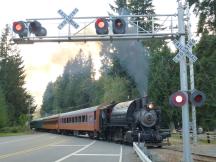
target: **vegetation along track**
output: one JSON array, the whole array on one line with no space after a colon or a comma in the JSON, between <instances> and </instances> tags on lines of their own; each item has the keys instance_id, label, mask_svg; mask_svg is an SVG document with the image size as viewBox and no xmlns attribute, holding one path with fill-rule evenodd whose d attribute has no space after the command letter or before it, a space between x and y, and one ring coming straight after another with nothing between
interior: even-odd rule
<instances>
[{"instance_id":1,"label":"vegetation along track","mask_svg":"<svg viewBox=\"0 0 216 162\"><path fill-rule=\"evenodd\" d=\"M196 153L192 153L192 157L194 161L195 162L216 162L216 157L214 156L207 155L203 154ZM166 151L168 155L169 154L173 154L173 152L175 152L181 156L182 156L182 151L174 148L161 148L159 149L153 149L156 150L161 150L162 152Z\"/></svg>"}]
</instances>

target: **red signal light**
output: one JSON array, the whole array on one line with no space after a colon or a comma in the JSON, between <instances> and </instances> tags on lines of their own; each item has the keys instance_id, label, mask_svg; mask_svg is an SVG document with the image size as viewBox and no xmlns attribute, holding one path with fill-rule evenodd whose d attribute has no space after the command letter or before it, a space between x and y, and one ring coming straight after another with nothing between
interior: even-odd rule
<instances>
[{"instance_id":1,"label":"red signal light","mask_svg":"<svg viewBox=\"0 0 216 162\"><path fill-rule=\"evenodd\" d=\"M112 20L113 33L116 34L125 34L126 30L126 23L124 19L119 17Z\"/></svg>"},{"instance_id":2,"label":"red signal light","mask_svg":"<svg viewBox=\"0 0 216 162\"><path fill-rule=\"evenodd\" d=\"M46 36L47 34L47 30L43 27L42 26L40 22L35 20L35 21L30 22L29 27L30 34L31 33L35 34L35 36Z\"/></svg>"},{"instance_id":3,"label":"red signal light","mask_svg":"<svg viewBox=\"0 0 216 162\"><path fill-rule=\"evenodd\" d=\"M14 25L15 31L20 31L24 28L23 27L20 23L16 22L14 22Z\"/></svg>"},{"instance_id":4,"label":"red signal light","mask_svg":"<svg viewBox=\"0 0 216 162\"><path fill-rule=\"evenodd\" d=\"M183 106L188 100L187 97L187 93L180 91L176 91L178 92L173 93L170 97L169 101L170 105L174 106L179 107Z\"/></svg>"},{"instance_id":5,"label":"red signal light","mask_svg":"<svg viewBox=\"0 0 216 162\"><path fill-rule=\"evenodd\" d=\"M28 28L26 22L22 21L16 21L18 22L13 22L13 30L17 35L18 33L20 37L26 37L28 33Z\"/></svg>"},{"instance_id":6,"label":"red signal light","mask_svg":"<svg viewBox=\"0 0 216 162\"><path fill-rule=\"evenodd\" d=\"M22 31L25 27L24 23L20 21L18 22L14 22L13 25L13 31L16 33L18 33Z\"/></svg>"},{"instance_id":7,"label":"red signal light","mask_svg":"<svg viewBox=\"0 0 216 162\"><path fill-rule=\"evenodd\" d=\"M95 27L97 35L98 34L108 34L108 23L106 19L104 18L98 18L95 23Z\"/></svg>"},{"instance_id":8,"label":"red signal light","mask_svg":"<svg viewBox=\"0 0 216 162\"><path fill-rule=\"evenodd\" d=\"M203 104L204 106L205 99L206 101L206 96L202 91L194 90L193 90L190 95L190 101L194 106L201 107Z\"/></svg>"},{"instance_id":9,"label":"red signal light","mask_svg":"<svg viewBox=\"0 0 216 162\"><path fill-rule=\"evenodd\" d=\"M103 20L99 18L98 20L97 18L96 24L97 24L99 28L103 28L105 25L104 21Z\"/></svg>"},{"instance_id":10,"label":"red signal light","mask_svg":"<svg viewBox=\"0 0 216 162\"><path fill-rule=\"evenodd\" d=\"M119 28L121 28L123 25L122 21L119 19L118 18L115 22L115 26Z\"/></svg>"},{"instance_id":11,"label":"red signal light","mask_svg":"<svg viewBox=\"0 0 216 162\"><path fill-rule=\"evenodd\" d=\"M183 102L183 97L181 95L177 95L176 97L175 95L175 100L178 104L179 103Z\"/></svg>"},{"instance_id":12,"label":"red signal light","mask_svg":"<svg viewBox=\"0 0 216 162\"><path fill-rule=\"evenodd\" d=\"M201 95L197 95L194 99L196 102L200 102L202 100L202 96Z\"/></svg>"}]
</instances>

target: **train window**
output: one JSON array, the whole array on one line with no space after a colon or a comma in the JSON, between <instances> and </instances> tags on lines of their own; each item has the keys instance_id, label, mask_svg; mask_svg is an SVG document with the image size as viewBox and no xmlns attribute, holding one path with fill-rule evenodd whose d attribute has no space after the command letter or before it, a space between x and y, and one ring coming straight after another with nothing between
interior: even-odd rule
<instances>
[{"instance_id":1,"label":"train window","mask_svg":"<svg viewBox=\"0 0 216 162\"><path fill-rule=\"evenodd\" d=\"M93 116L89 116L88 118L90 122L93 121Z\"/></svg>"},{"instance_id":2,"label":"train window","mask_svg":"<svg viewBox=\"0 0 216 162\"><path fill-rule=\"evenodd\" d=\"M83 114L82 118L82 122L85 122L85 116Z\"/></svg>"},{"instance_id":3,"label":"train window","mask_svg":"<svg viewBox=\"0 0 216 162\"><path fill-rule=\"evenodd\" d=\"M74 123L74 117L72 117L72 123Z\"/></svg>"},{"instance_id":4,"label":"train window","mask_svg":"<svg viewBox=\"0 0 216 162\"><path fill-rule=\"evenodd\" d=\"M78 122L81 122L81 116L78 117Z\"/></svg>"},{"instance_id":5,"label":"train window","mask_svg":"<svg viewBox=\"0 0 216 162\"><path fill-rule=\"evenodd\" d=\"M75 124L77 121L77 117L75 117Z\"/></svg>"},{"instance_id":6,"label":"train window","mask_svg":"<svg viewBox=\"0 0 216 162\"><path fill-rule=\"evenodd\" d=\"M96 111L94 111L94 120L96 120Z\"/></svg>"}]
</instances>

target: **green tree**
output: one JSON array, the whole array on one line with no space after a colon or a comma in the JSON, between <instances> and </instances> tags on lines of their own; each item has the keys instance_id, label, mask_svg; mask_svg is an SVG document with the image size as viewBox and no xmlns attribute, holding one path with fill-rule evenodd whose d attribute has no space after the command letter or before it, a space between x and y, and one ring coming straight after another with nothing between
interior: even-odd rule
<instances>
[{"instance_id":1,"label":"green tree","mask_svg":"<svg viewBox=\"0 0 216 162\"><path fill-rule=\"evenodd\" d=\"M206 104L201 108L197 109L197 113L198 117L197 118L198 124L202 126L207 129L215 129L216 127L216 122L215 118L216 114L216 103L215 98L216 92L215 94L216 84L216 75L215 71L216 67L216 52L215 48L216 40L216 36L212 35L208 35L208 33L203 33L202 37L200 41L197 45L195 49L195 53L196 53L198 58L199 58L195 65L195 84L197 89L201 90L205 93L207 97Z\"/></svg>"},{"instance_id":2,"label":"green tree","mask_svg":"<svg viewBox=\"0 0 216 162\"><path fill-rule=\"evenodd\" d=\"M152 56L151 57L151 61L150 68L151 70L149 78L149 88L148 90L150 99L156 102L156 104L161 106L162 110L162 125L167 127L173 125L173 123L176 125L181 122L181 115L180 113L181 111L175 108L171 108L168 101L169 97L171 94L179 89L179 68L178 64L176 64L172 61L173 56L170 50L167 46L164 46L163 48Z\"/></svg>"},{"instance_id":3,"label":"green tree","mask_svg":"<svg viewBox=\"0 0 216 162\"><path fill-rule=\"evenodd\" d=\"M1 128L7 125L8 123L7 105L6 104L5 96L1 88L0 89L0 128Z\"/></svg>"},{"instance_id":4,"label":"green tree","mask_svg":"<svg viewBox=\"0 0 216 162\"><path fill-rule=\"evenodd\" d=\"M115 77L107 77L103 78L104 89L104 93L102 101L103 101L102 103L120 102L128 100L129 95L128 97L127 93L128 94L129 81L127 79L117 76Z\"/></svg>"},{"instance_id":5,"label":"green tree","mask_svg":"<svg viewBox=\"0 0 216 162\"><path fill-rule=\"evenodd\" d=\"M9 34L9 27L6 27L6 28L1 37L0 44L0 59L1 57L0 68L1 66L0 73L1 77L0 78L0 84L4 93L8 111L9 124L11 125L15 125L19 124L19 120L18 120L21 115L31 113L35 110L36 106L34 105L34 101L32 97L27 91L24 87L25 81L25 74L23 62L22 58L19 53L19 51L16 47L11 44Z\"/></svg>"},{"instance_id":6,"label":"green tree","mask_svg":"<svg viewBox=\"0 0 216 162\"><path fill-rule=\"evenodd\" d=\"M88 57L85 56L82 50L80 50L79 54L74 58L68 61L68 62L65 66L64 70L63 75L58 77L56 81L53 83L49 83L45 92L44 95L43 99L42 112L51 113L56 113L69 111L79 109L85 107L89 107L92 103L96 103L96 99L93 98L94 89L92 88L96 87L94 84L94 72L93 68L92 59L90 56Z\"/></svg>"},{"instance_id":7,"label":"green tree","mask_svg":"<svg viewBox=\"0 0 216 162\"><path fill-rule=\"evenodd\" d=\"M215 34L216 32L216 1L214 0L205 0L201 1L197 0L189 0L189 3L191 7L194 3L195 5L195 7L194 12L195 12L198 17L199 15L198 30L197 28L198 33L202 33L206 30Z\"/></svg>"},{"instance_id":8,"label":"green tree","mask_svg":"<svg viewBox=\"0 0 216 162\"><path fill-rule=\"evenodd\" d=\"M43 100L42 103L43 103L40 111L41 115L45 116L49 115L48 113L52 111L53 107L53 103L54 97L53 88L54 90L53 83L51 82L49 82L47 86L43 96Z\"/></svg>"},{"instance_id":9,"label":"green tree","mask_svg":"<svg viewBox=\"0 0 216 162\"><path fill-rule=\"evenodd\" d=\"M215 48L216 38L215 32L216 34L216 1L212 0L206 0L202 1L194 0L189 1L191 7L194 3L195 5L194 12L196 13L199 19L198 27L197 32L202 36L199 42L196 46L194 50L197 55L198 59L194 66L195 70L195 87L200 90L201 90L205 93L207 97L206 104L201 108L197 109L197 120L198 124L206 129L216 129L216 122L215 118L216 112L216 103L214 98L215 96L215 91L216 75L214 70L216 67L216 52Z\"/></svg>"}]
</instances>

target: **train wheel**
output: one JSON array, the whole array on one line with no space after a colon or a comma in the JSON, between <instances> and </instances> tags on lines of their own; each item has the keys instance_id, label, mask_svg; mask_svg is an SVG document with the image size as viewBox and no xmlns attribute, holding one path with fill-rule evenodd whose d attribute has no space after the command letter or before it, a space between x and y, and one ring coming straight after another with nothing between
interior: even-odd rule
<instances>
[{"instance_id":1,"label":"train wheel","mask_svg":"<svg viewBox=\"0 0 216 162\"><path fill-rule=\"evenodd\" d=\"M92 132L88 132L88 134L89 138L94 139L94 133Z\"/></svg>"}]
</instances>

